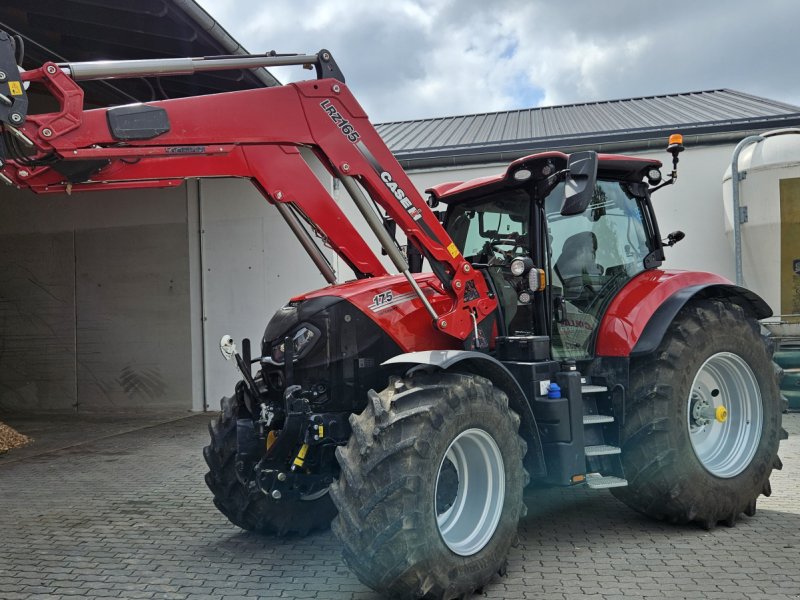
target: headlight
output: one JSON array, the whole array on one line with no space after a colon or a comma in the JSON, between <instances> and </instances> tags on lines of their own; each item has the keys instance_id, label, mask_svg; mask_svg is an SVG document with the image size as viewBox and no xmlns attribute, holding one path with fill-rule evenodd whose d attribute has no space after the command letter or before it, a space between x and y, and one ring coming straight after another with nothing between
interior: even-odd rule
<instances>
[{"instance_id":1,"label":"headlight","mask_svg":"<svg viewBox=\"0 0 800 600\"><path fill-rule=\"evenodd\" d=\"M513 276L521 276L529 269L533 266L532 260L528 257L518 257L511 261L510 266L510 271Z\"/></svg>"},{"instance_id":2,"label":"headlight","mask_svg":"<svg viewBox=\"0 0 800 600\"><path fill-rule=\"evenodd\" d=\"M295 332L292 338L294 360L296 360L309 352L320 336L319 330L311 326L303 326ZM276 363L283 363L285 355L285 340L272 347L271 358Z\"/></svg>"}]
</instances>

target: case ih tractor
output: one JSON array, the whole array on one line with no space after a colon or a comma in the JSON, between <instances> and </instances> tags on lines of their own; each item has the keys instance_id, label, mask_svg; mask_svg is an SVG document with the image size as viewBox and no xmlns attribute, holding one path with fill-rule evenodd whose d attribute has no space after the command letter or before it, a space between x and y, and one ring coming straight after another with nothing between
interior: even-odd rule
<instances>
[{"instance_id":1,"label":"case ih tractor","mask_svg":"<svg viewBox=\"0 0 800 600\"><path fill-rule=\"evenodd\" d=\"M756 294L709 273L661 270L665 248L683 237L678 231L662 241L649 195L674 180L681 139L671 138L672 174L662 182L658 160L590 153L546 152L518 159L496 177L434 186L425 202L350 93L330 53L54 64L20 72L12 38L0 37L0 115L5 153L0 178L8 184L44 193L169 186L191 177L248 177L287 222L330 285L290 300L269 320L256 357L245 339L239 353L230 337L222 338L221 351L236 360L243 377L211 426L206 480L219 510L242 529L273 534L303 534L332 525L348 565L364 583L390 597L452 598L470 594L502 570L524 508L523 488L535 484L605 488L636 511L670 522L733 525L742 513L754 516L759 495L770 495L769 474L781 465L777 455L783 406L768 348L757 322L772 312ZM80 81L298 64L316 68L317 79L276 87L83 111ZM341 183L400 274L390 274L312 172L306 157L311 154ZM60 103L58 112L28 115L26 84L41 84ZM340 284L320 245L333 248L357 276ZM398 226L408 241L403 251L394 234Z\"/></svg>"}]
</instances>

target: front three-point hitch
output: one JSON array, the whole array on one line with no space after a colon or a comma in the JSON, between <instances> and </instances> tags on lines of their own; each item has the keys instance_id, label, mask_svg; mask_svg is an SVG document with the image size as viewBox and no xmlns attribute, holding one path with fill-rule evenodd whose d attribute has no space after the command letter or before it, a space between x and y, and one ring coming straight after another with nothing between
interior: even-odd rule
<instances>
[{"instance_id":1,"label":"front three-point hitch","mask_svg":"<svg viewBox=\"0 0 800 600\"><path fill-rule=\"evenodd\" d=\"M262 361L261 357L251 359L249 339L242 340L242 354L236 353L236 345L230 336L225 335L220 342L220 349L227 361L234 357L238 368L244 378L237 388L237 400L248 409L253 418L237 418L237 454L236 465L237 477L244 483L251 482L272 500L290 500L314 498L325 492L334 479L335 471L328 468L336 463L334 453L337 446L345 444L350 435L349 422L338 413L320 413L313 410L312 404L319 396L318 389L306 390L302 386L292 384L294 360L291 343L286 344L287 351L284 364L284 381L288 384L282 394L282 402L271 400L267 383L259 376L253 377L250 364Z\"/></svg>"}]
</instances>

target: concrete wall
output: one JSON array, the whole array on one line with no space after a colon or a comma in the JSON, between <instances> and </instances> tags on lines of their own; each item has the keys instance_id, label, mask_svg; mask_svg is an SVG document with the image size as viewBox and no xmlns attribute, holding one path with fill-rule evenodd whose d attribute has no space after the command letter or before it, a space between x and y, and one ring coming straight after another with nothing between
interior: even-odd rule
<instances>
[{"instance_id":1,"label":"concrete wall","mask_svg":"<svg viewBox=\"0 0 800 600\"><path fill-rule=\"evenodd\" d=\"M292 296L324 286L326 282L318 272L275 208L266 202L248 180L216 179L200 181L202 232L202 254L205 372L205 395L208 408L216 411L220 397L231 394L236 382L241 378L232 362L225 362L219 350L219 339L226 334L233 336L239 348L244 337L251 338L253 355L259 356L260 341L267 323L276 310L285 304Z\"/></svg>"},{"instance_id":2,"label":"concrete wall","mask_svg":"<svg viewBox=\"0 0 800 600\"><path fill-rule=\"evenodd\" d=\"M76 371L74 235L72 231L47 233L5 233L0 236L0 409L31 409L74 410L77 403L76 389L77 385ZM0 212L7 206L8 200L5 196L0 202ZM0 224L8 224L7 219L0 217Z\"/></svg>"},{"instance_id":3,"label":"concrete wall","mask_svg":"<svg viewBox=\"0 0 800 600\"><path fill-rule=\"evenodd\" d=\"M72 196L39 196L5 187L0 192L0 410L123 411L188 409L191 405L190 291L186 188L177 189L84 194Z\"/></svg>"}]
</instances>

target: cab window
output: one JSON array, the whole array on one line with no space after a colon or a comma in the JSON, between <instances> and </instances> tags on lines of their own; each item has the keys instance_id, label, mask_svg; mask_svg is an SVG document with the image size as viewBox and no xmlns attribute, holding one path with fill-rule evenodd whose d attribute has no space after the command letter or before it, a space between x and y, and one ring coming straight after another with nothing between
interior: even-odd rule
<instances>
[{"instance_id":1,"label":"cab window","mask_svg":"<svg viewBox=\"0 0 800 600\"><path fill-rule=\"evenodd\" d=\"M643 271L645 258L652 250L646 228L642 200L632 195L624 182L598 181L591 203L583 214L565 217L559 213L563 192L560 185L549 195L545 203L551 246L551 279L554 299L552 344L555 358L585 358L590 356L593 335L609 302L632 277Z\"/></svg>"}]
</instances>

